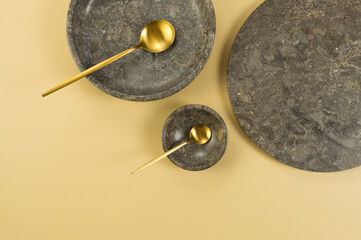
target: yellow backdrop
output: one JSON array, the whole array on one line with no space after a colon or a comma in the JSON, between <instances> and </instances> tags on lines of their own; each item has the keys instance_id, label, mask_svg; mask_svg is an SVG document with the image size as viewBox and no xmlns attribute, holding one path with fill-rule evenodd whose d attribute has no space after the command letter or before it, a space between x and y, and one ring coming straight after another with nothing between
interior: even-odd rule
<instances>
[{"instance_id":1,"label":"yellow backdrop","mask_svg":"<svg viewBox=\"0 0 361 240\"><path fill-rule=\"evenodd\" d=\"M70 0L34 0L30 1L3 1L0 17L1 34L0 55L1 66L0 123L0 240L15 239L123 239L127 240L140 239L208 239L225 239L320 240L361 240L361 168L338 173L324 174L307 172L288 167L269 157L256 147L241 130L233 114L227 93L226 74L229 51L241 24L263 0L213 0L217 18L217 33L214 48L209 62L197 79L182 91L171 97L158 101L145 103L127 102L104 94L85 79L45 99L39 95L45 90L79 72L68 50L65 29L67 10ZM135 176L129 175L132 170L161 153L161 132L164 122L170 113L180 106L193 103L203 104L215 109L224 119L229 129L229 146L223 158L217 165L203 172L188 172L178 168L167 159Z\"/></svg>"}]
</instances>

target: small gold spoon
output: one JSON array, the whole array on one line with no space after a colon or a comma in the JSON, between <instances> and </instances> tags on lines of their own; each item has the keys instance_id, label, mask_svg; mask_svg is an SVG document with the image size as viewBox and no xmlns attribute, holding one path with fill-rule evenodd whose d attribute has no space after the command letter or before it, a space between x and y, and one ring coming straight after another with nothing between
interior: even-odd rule
<instances>
[{"instance_id":1,"label":"small gold spoon","mask_svg":"<svg viewBox=\"0 0 361 240\"><path fill-rule=\"evenodd\" d=\"M60 84L46 92L41 95L44 97L67 86L84 77L98 70L122 57L131 52L137 49L142 48L150 52L154 53L158 53L164 51L170 47L173 43L175 38L175 32L174 28L170 22L163 20L156 20L151 22L142 30L139 44L100 63L88 69L66 81Z\"/></svg>"},{"instance_id":2,"label":"small gold spoon","mask_svg":"<svg viewBox=\"0 0 361 240\"><path fill-rule=\"evenodd\" d=\"M146 168L150 166L164 158L191 142L200 145L206 144L210 140L212 135L211 131L209 127L205 125L197 125L192 128L190 132L189 139L185 142L170 150L149 162L132 172L133 175Z\"/></svg>"}]
</instances>

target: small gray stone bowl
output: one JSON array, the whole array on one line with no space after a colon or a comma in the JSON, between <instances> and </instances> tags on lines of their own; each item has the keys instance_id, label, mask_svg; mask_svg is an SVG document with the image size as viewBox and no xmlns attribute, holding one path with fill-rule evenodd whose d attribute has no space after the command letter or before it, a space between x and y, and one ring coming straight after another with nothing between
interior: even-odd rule
<instances>
[{"instance_id":1,"label":"small gray stone bowl","mask_svg":"<svg viewBox=\"0 0 361 240\"><path fill-rule=\"evenodd\" d=\"M211 108L201 105L193 104L195 105L187 105L180 108L173 112L166 121L163 130L162 139L162 143L164 151L167 151L188 140L190 132L193 126L200 124L203 124L211 128L212 136L209 142L203 145L199 145L192 143L190 143L167 157L177 166L186 170L197 171L208 169L217 163L222 157L226 151L228 134L226 125L222 118L213 110Z\"/></svg>"},{"instance_id":2,"label":"small gray stone bowl","mask_svg":"<svg viewBox=\"0 0 361 240\"><path fill-rule=\"evenodd\" d=\"M169 49L160 53L150 53L142 49L137 50L88 76L89 81L103 91L115 97L132 101L150 101L167 97L181 90L193 81L201 71L209 59L215 38L216 22L214 10L211 0L151 0L72 0L69 8L67 24L67 33L69 45L74 60L78 67L82 71L110 57L138 44L142 30L149 22L159 19L167 20L174 26L176 33L176 40Z\"/></svg>"}]
</instances>

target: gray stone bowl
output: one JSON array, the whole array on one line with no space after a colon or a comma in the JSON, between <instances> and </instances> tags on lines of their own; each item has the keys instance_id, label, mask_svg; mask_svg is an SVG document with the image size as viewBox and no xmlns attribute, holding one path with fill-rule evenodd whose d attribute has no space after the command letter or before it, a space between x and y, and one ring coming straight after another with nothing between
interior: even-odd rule
<instances>
[{"instance_id":1,"label":"gray stone bowl","mask_svg":"<svg viewBox=\"0 0 361 240\"><path fill-rule=\"evenodd\" d=\"M149 22L159 19L167 20L175 27L176 37L174 44L165 52L154 54L141 49L135 51L92 74L87 77L94 85L103 91L117 98L134 101L150 101L167 97L181 90L193 81L203 68L208 60L214 43L216 24L214 9L211 0L131 0L72 0L69 8L67 26L68 43L74 60L78 67L82 71L120 52L136 45L139 41L141 31Z\"/></svg>"},{"instance_id":2,"label":"gray stone bowl","mask_svg":"<svg viewBox=\"0 0 361 240\"><path fill-rule=\"evenodd\" d=\"M195 171L205 170L213 166L221 159L225 152L227 145L228 134L226 125L221 117L213 110L208 107L201 105L186 105L173 112L166 121L163 130L162 139L162 143L164 151L167 151L188 140L189 134L193 126L200 124L208 125L212 132L212 136L209 142L203 145L198 145L191 142L179 150L169 155L169 159L177 166L186 170Z\"/></svg>"}]
</instances>

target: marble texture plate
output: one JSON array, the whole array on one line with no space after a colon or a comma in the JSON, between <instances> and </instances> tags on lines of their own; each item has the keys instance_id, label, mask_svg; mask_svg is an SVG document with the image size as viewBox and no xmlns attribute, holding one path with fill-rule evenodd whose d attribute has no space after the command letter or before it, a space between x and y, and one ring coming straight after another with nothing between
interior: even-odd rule
<instances>
[{"instance_id":1,"label":"marble texture plate","mask_svg":"<svg viewBox=\"0 0 361 240\"><path fill-rule=\"evenodd\" d=\"M181 107L171 114L164 125L162 137L162 143L164 151L167 151L176 146L188 140L189 134L193 126L200 124L204 124L210 128L212 132L212 136L209 142L203 145L198 145L191 142L179 150L171 154L169 158L175 165L186 170L197 171L208 169L217 163L222 157L226 151L228 134L227 132L227 128L222 118L213 110L206 106L194 104Z\"/></svg>"},{"instance_id":2,"label":"marble texture plate","mask_svg":"<svg viewBox=\"0 0 361 240\"><path fill-rule=\"evenodd\" d=\"M228 89L234 112L240 124L246 133L262 150L281 162L300 169L319 172L332 172L350 169L361 165L361 16L361 0L266 0L247 20L241 29L234 43L230 56L228 70Z\"/></svg>"},{"instance_id":3,"label":"marble texture plate","mask_svg":"<svg viewBox=\"0 0 361 240\"><path fill-rule=\"evenodd\" d=\"M134 101L149 101L164 98L176 93L192 82L204 67L210 55L215 36L216 23L214 10L211 0L152 0L72 0L69 9L67 27L68 40L71 52L78 67L82 71L114 55L135 45L139 42L140 34L145 25L156 19L163 19L172 23L176 32L176 39L171 48L164 52L156 54L147 52L142 49L135 51L87 77L94 85L105 92L118 98Z\"/></svg>"}]
</instances>

